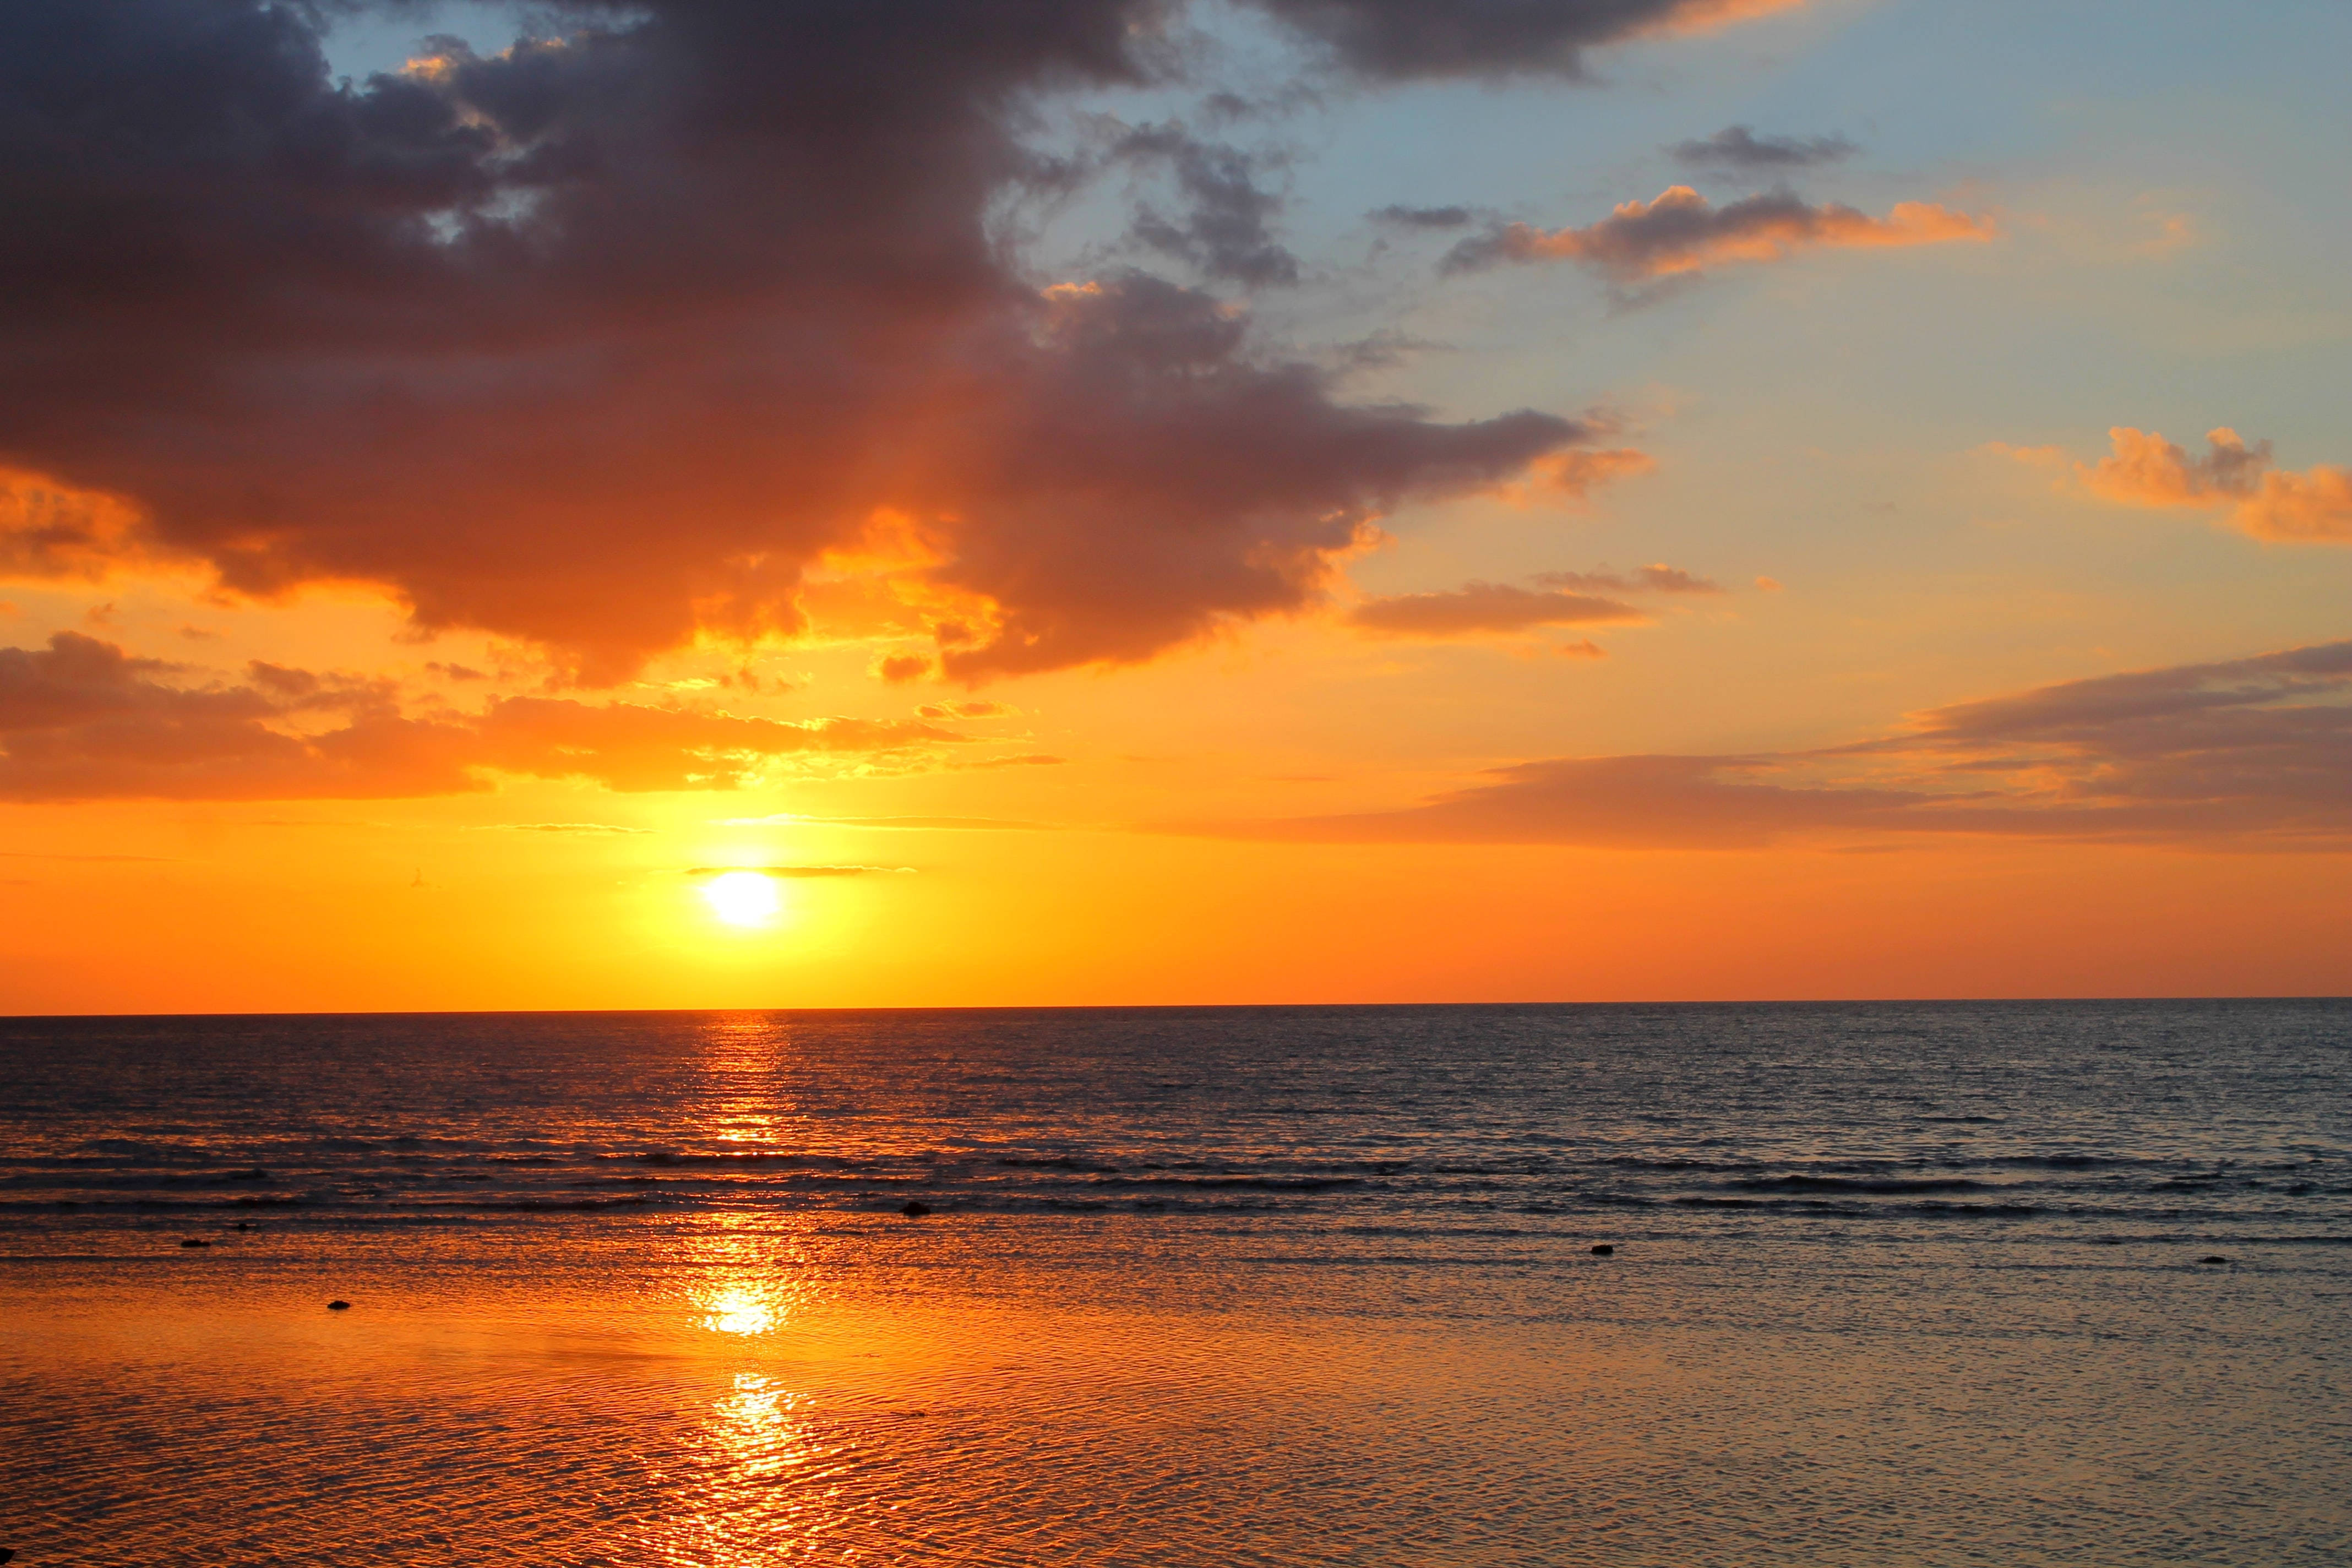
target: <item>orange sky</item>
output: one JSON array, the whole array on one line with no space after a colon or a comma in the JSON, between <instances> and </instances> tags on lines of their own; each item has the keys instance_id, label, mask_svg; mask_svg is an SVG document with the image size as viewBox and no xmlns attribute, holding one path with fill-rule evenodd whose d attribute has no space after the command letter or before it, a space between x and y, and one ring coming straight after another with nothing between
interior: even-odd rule
<instances>
[{"instance_id":1,"label":"orange sky","mask_svg":"<svg viewBox=\"0 0 2352 1568\"><path fill-rule=\"evenodd\" d=\"M1559 5L1523 27L1413 29L1372 0L928 9L917 22L714 1L359 12L337 25L228 0L0 20L1 78L0 192L28 223L0 267L0 1008L14 1012L2324 993L2352 987L2352 441L2342 430L2347 212L2308 178L2351 126L2326 72L2352 21L2299 10L2213 44L2189 6L2149 6L2128 41L2021 10L1978 32L1919 3ZM711 897L730 868L767 877L773 912Z\"/></svg>"}]
</instances>

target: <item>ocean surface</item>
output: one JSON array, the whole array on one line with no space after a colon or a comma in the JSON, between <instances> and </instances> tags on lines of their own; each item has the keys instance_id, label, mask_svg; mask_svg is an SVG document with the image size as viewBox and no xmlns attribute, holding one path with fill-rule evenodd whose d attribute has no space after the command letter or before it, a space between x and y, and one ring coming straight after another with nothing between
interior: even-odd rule
<instances>
[{"instance_id":1,"label":"ocean surface","mask_svg":"<svg viewBox=\"0 0 2352 1568\"><path fill-rule=\"evenodd\" d=\"M0 1020L0 1540L23 1563L1034 1564L2343 1564L2352 1551L2352 1002L1381 1007Z\"/></svg>"}]
</instances>

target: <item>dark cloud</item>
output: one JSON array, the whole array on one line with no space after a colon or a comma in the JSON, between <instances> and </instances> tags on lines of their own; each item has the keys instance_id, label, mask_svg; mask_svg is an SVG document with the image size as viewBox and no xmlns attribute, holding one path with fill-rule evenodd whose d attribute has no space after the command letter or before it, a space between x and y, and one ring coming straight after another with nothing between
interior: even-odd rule
<instances>
[{"instance_id":1,"label":"dark cloud","mask_svg":"<svg viewBox=\"0 0 2352 1568\"><path fill-rule=\"evenodd\" d=\"M1584 227L1546 231L1523 223L1499 225L1458 243L1441 264L1447 272L1471 271L1506 263L1569 260L1585 265L1618 285L1629 285L1690 274L1727 262L1778 260L1801 249L1819 247L1888 247L1991 238L1990 221L1926 202L1899 203L1882 219L1841 204L1811 205L1785 190L1755 195L1717 207L1688 186L1673 186L1652 201L1621 203L1609 217Z\"/></svg>"},{"instance_id":2,"label":"dark cloud","mask_svg":"<svg viewBox=\"0 0 2352 1568\"><path fill-rule=\"evenodd\" d=\"M1540 591L1475 581L1456 590L1373 598L1355 606L1346 618L1356 629L1376 636L1437 640L1518 632L1549 626L1639 623L1648 618L1632 605L1605 598L1555 591Z\"/></svg>"},{"instance_id":3,"label":"dark cloud","mask_svg":"<svg viewBox=\"0 0 2352 1568\"><path fill-rule=\"evenodd\" d=\"M1327 842L1461 842L1717 847L1757 847L1788 836L1969 834L2082 840L2352 848L2352 640L2244 658L2068 682L1921 713L1906 732L1824 752L1736 756L1620 756L1535 761L1490 772L1483 782L1407 809L1190 829L1238 837Z\"/></svg>"},{"instance_id":4,"label":"dark cloud","mask_svg":"<svg viewBox=\"0 0 2352 1568\"><path fill-rule=\"evenodd\" d=\"M1140 274L1042 296L990 224L1007 196L1070 180L1018 141L1041 93L1164 77L1172 0L551 0L529 11L551 34L488 56L445 39L407 71L342 83L326 70L316 6L241 0L11 0L0 20L0 465L74 502L0 510L0 571L85 576L127 560L184 559L257 596L327 580L383 584L425 629L465 626L540 643L595 681L625 679L650 654L693 639L799 630L802 569L889 517L930 542L935 584L974 601L948 673L963 679L1149 657L1227 622L1310 603L1374 513L1402 499L1481 489L1587 437L1575 422L1531 412L1453 425L1410 408L1348 403L1319 373L1265 353L1226 304ZM1450 6L1268 4L1272 13L1380 76L1571 63L1583 44L1729 14L1722 5L1612 3ZM1181 148L1169 153L1194 204L1178 227L1195 264L1219 277L1278 274L1247 168Z\"/></svg>"},{"instance_id":5,"label":"dark cloud","mask_svg":"<svg viewBox=\"0 0 2352 1568\"><path fill-rule=\"evenodd\" d=\"M835 718L798 722L626 704L525 697L492 701L480 715L408 720L383 685L255 664L245 685L191 688L168 684L169 667L77 633L58 633L44 651L0 647L0 798L22 800L378 798L483 791L495 773L593 780L615 790L734 789L784 758L919 756L962 738L924 722Z\"/></svg>"},{"instance_id":6,"label":"dark cloud","mask_svg":"<svg viewBox=\"0 0 2352 1568\"><path fill-rule=\"evenodd\" d=\"M1756 136L1748 125L1732 125L1706 138L1684 141L1666 149L1675 160L1690 166L1736 172L1779 171L1811 166L1840 160L1860 151L1857 145L1841 134L1807 138Z\"/></svg>"},{"instance_id":7,"label":"dark cloud","mask_svg":"<svg viewBox=\"0 0 2352 1568\"><path fill-rule=\"evenodd\" d=\"M1170 219L1148 205L1139 212L1129 232L1131 240L1161 254L1189 263L1205 277L1256 288L1295 285L1300 277L1297 258L1274 237L1270 225L1283 205L1282 198L1260 188L1255 180L1261 161L1235 148L1196 140L1176 125L1139 127L1118 139L1112 156L1129 162L1165 163L1190 210L1181 219Z\"/></svg>"},{"instance_id":8,"label":"dark cloud","mask_svg":"<svg viewBox=\"0 0 2352 1568\"><path fill-rule=\"evenodd\" d=\"M116 498L44 482L35 476L0 471L0 578L100 581L116 567L144 555L137 510ZM5 364L5 348L0 348L0 364ZM5 239L0 237L0 254L5 254Z\"/></svg>"},{"instance_id":9,"label":"dark cloud","mask_svg":"<svg viewBox=\"0 0 2352 1568\"><path fill-rule=\"evenodd\" d=\"M1693 31L1801 5L1804 0L1255 0L1264 10L1326 46L1339 65L1370 76L1394 79L1544 74L1581 77L1583 50L1645 35Z\"/></svg>"},{"instance_id":10,"label":"dark cloud","mask_svg":"<svg viewBox=\"0 0 2352 1568\"><path fill-rule=\"evenodd\" d=\"M1469 207L1458 205L1419 207L1399 205L1391 205L1367 215L1374 222L1408 228L1450 228L1465 226L1474 220L1475 215Z\"/></svg>"},{"instance_id":11,"label":"dark cloud","mask_svg":"<svg viewBox=\"0 0 2352 1568\"><path fill-rule=\"evenodd\" d=\"M1549 455L1616 462L1625 454L1570 452L1602 434L1597 426L1528 411L1462 425L1438 425L1406 405L1345 405L1333 396L1330 371L1306 363L1255 361L1243 352L1247 322L1214 300L1140 274L1057 291L1042 334L1054 371L1025 397L972 406L956 432L963 492L991 499L966 515L954 536L955 560L930 574L935 584L984 596L995 608L984 637L961 621L943 628L942 666L950 679L971 680L1090 661L1133 662L1206 634L1223 621L1295 611L1315 601L1332 582L1335 558L1363 542L1373 519L1405 500L1486 489Z\"/></svg>"}]
</instances>

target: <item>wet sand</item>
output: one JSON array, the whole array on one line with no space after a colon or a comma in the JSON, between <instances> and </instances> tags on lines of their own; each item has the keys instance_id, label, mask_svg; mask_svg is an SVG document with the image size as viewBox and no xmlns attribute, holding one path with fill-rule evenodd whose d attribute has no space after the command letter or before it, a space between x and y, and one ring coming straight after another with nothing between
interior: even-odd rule
<instances>
[{"instance_id":1,"label":"wet sand","mask_svg":"<svg viewBox=\"0 0 2352 1568\"><path fill-rule=\"evenodd\" d=\"M1927 1259L1774 1258L1769 1247L1633 1246L1613 1258L1533 1262L1475 1237L1382 1260L1326 1247L1283 1256L1160 1222L851 1217L766 1224L650 1223L600 1236L549 1236L494 1261L404 1238L326 1261L264 1235L194 1256L5 1264L8 1542L38 1563L2337 1563L2352 1547L2352 1452L2335 1259L2292 1248L2218 1269L2160 1248L1958 1249Z\"/></svg>"}]
</instances>

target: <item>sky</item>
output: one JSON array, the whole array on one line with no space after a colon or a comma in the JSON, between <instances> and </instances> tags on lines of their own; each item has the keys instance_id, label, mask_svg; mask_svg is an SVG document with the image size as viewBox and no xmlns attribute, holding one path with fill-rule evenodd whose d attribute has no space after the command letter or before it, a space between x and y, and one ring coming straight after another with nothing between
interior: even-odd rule
<instances>
[{"instance_id":1,"label":"sky","mask_svg":"<svg viewBox=\"0 0 2352 1568\"><path fill-rule=\"evenodd\" d=\"M509 5L388 0L18 0L0 16L0 1009L16 1013L2328 994L2352 990L2352 195L2342 170L2352 12L2331 0L655 0Z\"/></svg>"}]
</instances>

